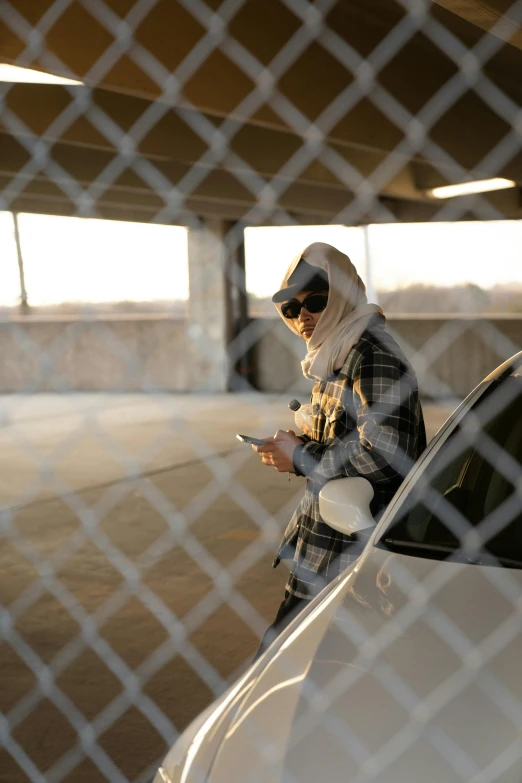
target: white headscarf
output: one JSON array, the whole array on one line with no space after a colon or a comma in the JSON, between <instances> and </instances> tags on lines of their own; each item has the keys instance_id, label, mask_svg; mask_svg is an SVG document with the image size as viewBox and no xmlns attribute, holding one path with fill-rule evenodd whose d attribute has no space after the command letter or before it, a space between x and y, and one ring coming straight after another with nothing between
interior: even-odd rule
<instances>
[{"instance_id":1,"label":"white headscarf","mask_svg":"<svg viewBox=\"0 0 522 783\"><path fill-rule=\"evenodd\" d=\"M342 367L349 353L366 329L370 320L377 314L383 316L383 311L379 306L367 303L365 286L348 256L330 245L323 243L312 243L291 262L280 288L286 287L288 279L301 259L327 272L329 283L328 305L322 313L309 342L307 355L301 364L304 376L309 379L326 380ZM285 319L281 312L281 304L277 304L277 309L288 327L299 335L298 319Z\"/></svg>"}]
</instances>

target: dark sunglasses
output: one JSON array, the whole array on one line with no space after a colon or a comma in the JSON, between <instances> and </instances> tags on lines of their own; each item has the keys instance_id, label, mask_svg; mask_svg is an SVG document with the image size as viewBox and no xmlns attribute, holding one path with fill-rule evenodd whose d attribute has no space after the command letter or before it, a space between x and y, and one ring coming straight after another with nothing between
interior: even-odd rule
<instances>
[{"instance_id":1,"label":"dark sunglasses","mask_svg":"<svg viewBox=\"0 0 522 783\"><path fill-rule=\"evenodd\" d=\"M281 308L282 315L286 318L291 319L298 318L302 308L305 308L308 312L313 314L321 312L326 308L328 301L328 296L323 294L311 294L305 298L302 302L296 300L292 300L283 304Z\"/></svg>"}]
</instances>

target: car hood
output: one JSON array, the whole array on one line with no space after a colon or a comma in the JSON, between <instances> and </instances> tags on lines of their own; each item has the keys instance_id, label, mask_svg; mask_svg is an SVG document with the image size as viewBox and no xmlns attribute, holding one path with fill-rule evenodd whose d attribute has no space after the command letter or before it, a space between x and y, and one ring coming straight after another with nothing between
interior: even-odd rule
<instances>
[{"instance_id":1,"label":"car hood","mask_svg":"<svg viewBox=\"0 0 522 783\"><path fill-rule=\"evenodd\" d=\"M371 546L358 563L296 628L255 679L225 730L207 779L213 783L281 783L286 780L313 783L319 780L389 783L421 780L425 783L456 783L486 774L485 780L519 783L522 778L520 735L522 726L522 633L519 611L522 571L426 559L390 553Z\"/></svg>"}]
</instances>

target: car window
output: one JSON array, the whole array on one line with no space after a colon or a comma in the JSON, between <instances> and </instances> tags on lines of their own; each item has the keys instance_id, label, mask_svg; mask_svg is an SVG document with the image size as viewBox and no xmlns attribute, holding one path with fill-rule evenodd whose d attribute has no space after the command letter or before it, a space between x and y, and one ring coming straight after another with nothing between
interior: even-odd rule
<instances>
[{"instance_id":1,"label":"car window","mask_svg":"<svg viewBox=\"0 0 522 783\"><path fill-rule=\"evenodd\" d=\"M492 385L465 417L433 459L381 537L378 546L418 556L441 559L449 557L461 561L483 564L522 568L522 378L514 376Z\"/></svg>"}]
</instances>

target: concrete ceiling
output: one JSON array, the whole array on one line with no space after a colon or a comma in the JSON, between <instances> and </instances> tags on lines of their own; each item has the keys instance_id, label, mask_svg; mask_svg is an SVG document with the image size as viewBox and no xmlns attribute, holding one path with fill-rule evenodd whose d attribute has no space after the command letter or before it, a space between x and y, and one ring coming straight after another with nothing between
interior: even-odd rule
<instances>
[{"instance_id":1,"label":"concrete ceiling","mask_svg":"<svg viewBox=\"0 0 522 783\"><path fill-rule=\"evenodd\" d=\"M11 0L10 8L0 6L0 60L78 78L93 88L19 84L8 88L0 118L0 185L10 208L59 214L89 214L124 219L188 222L192 213L255 222L363 222L367 220L426 220L435 217L441 205L425 196L425 190L449 182L503 176L522 184L522 143L511 127L522 100L520 21L509 15L507 0L436 0L421 31L395 0L340 0L333 2L320 35L310 14L308 27L282 0L247 0L221 30L215 19L210 34L198 14L201 9L217 10L222 0L135 3L131 0L75 0L61 3L62 12L54 18L52 0ZM522 217L519 189L494 192L462 207L455 200L439 217ZM461 60L467 49L478 44L487 59L475 83L472 59ZM42 50L28 48L29 35L37 28L45 32ZM361 57L368 57L376 69L374 81L368 68L356 72ZM122 34L121 20L126 17L135 34L131 41ZM272 90L267 73L276 74ZM468 84L459 69L464 62ZM178 83L166 79L174 72Z\"/></svg>"}]
</instances>

